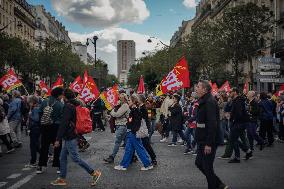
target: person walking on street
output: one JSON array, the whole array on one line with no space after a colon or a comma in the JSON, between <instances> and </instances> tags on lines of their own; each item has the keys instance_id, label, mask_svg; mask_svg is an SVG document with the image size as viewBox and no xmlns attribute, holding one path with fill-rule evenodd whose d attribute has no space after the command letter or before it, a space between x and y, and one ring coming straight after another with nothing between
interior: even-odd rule
<instances>
[{"instance_id":1,"label":"person walking on street","mask_svg":"<svg viewBox=\"0 0 284 189\"><path fill-rule=\"evenodd\" d=\"M126 124L128 120L129 113L130 111L128 103L127 105L128 98L126 94L125 93L121 93L119 99L120 97L120 102L121 104L117 111L114 109L110 112L111 116L115 118L115 125L116 129L115 134L115 143L112 154L107 158L105 159L104 160L105 163L113 163L116 156L119 150L119 148L123 140L125 139L127 131Z\"/></svg>"},{"instance_id":2,"label":"person walking on street","mask_svg":"<svg viewBox=\"0 0 284 189\"><path fill-rule=\"evenodd\" d=\"M59 127L57 135L55 144L55 148L59 148L63 139L63 147L61 151L60 158L60 173L59 177L55 181L51 182L51 185L59 186L63 186L67 185L66 179L67 173L67 160L69 154L71 159L77 164L85 170L91 175L92 181L91 185L94 186L100 178L101 174L100 170L95 171L90 165L80 158L78 150L77 139L77 135L75 130L76 126L76 106L78 106L81 104L75 99L75 95L71 89L65 89L64 94L64 98L65 104L63 110L63 115L61 123Z\"/></svg>"},{"instance_id":3,"label":"person walking on street","mask_svg":"<svg viewBox=\"0 0 284 189\"><path fill-rule=\"evenodd\" d=\"M196 165L200 170L206 177L208 185L208 189L226 189L228 188L218 177L214 172L213 165L216 153L218 142L219 123L218 123L220 119L218 103L212 95L211 92L211 87L208 81L200 80L197 85L196 91L199 98L198 103L196 120L197 126L195 135L197 144L197 154L195 162Z\"/></svg>"},{"instance_id":4,"label":"person walking on street","mask_svg":"<svg viewBox=\"0 0 284 189\"><path fill-rule=\"evenodd\" d=\"M43 101L40 107L41 131L41 145L39 161L38 166L36 173L40 174L44 172L47 166L48 159L48 155L50 144L54 144L56 139L57 132L60 124L61 124L63 107L64 106L61 100L63 97L63 93L64 89L60 87L57 87L51 91L51 96ZM58 173L59 173L60 162L59 161L59 157L61 149L61 144L60 146L54 149L54 153L53 162L52 166L58 168L57 174Z\"/></svg>"}]
</instances>

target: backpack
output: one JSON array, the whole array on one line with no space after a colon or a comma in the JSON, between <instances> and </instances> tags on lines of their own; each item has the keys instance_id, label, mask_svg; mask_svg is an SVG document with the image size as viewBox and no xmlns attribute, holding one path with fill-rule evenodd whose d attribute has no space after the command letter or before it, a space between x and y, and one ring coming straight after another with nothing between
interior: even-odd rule
<instances>
[{"instance_id":1,"label":"backpack","mask_svg":"<svg viewBox=\"0 0 284 189\"><path fill-rule=\"evenodd\" d=\"M55 101L53 105L51 105L50 106L49 101L47 105L43 110L43 114L40 120L41 125L52 125L53 123L52 116L51 116L53 111L53 107L55 103Z\"/></svg>"},{"instance_id":2,"label":"backpack","mask_svg":"<svg viewBox=\"0 0 284 189\"><path fill-rule=\"evenodd\" d=\"M90 111L89 109L85 107L77 106L76 109L76 127L75 129L77 134L86 134L92 132L92 120L90 116Z\"/></svg>"},{"instance_id":3,"label":"backpack","mask_svg":"<svg viewBox=\"0 0 284 189\"><path fill-rule=\"evenodd\" d=\"M26 102L23 101L25 100L21 100L21 105L20 110L22 115L26 115L29 111L29 108Z\"/></svg>"}]
</instances>

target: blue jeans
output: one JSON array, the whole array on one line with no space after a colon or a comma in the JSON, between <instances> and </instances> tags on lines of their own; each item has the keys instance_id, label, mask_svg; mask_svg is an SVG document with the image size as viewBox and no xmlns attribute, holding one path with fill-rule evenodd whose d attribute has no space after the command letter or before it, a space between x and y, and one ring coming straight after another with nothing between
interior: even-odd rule
<instances>
[{"instance_id":1,"label":"blue jeans","mask_svg":"<svg viewBox=\"0 0 284 189\"><path fill-rule=\"evenodd\" d=\"M133 156L134 150L135 150L139 158L142 162L144 166L145 167L146 167L150 166L151 162L150 161L147 153L144 147L143 147L141 139L137 138L136 137L132 132L128 132L127 135L127 141L123 158L120 164L122 167L127 168L128 168L131 162Z\"/></svg>"},{"instance_id":2,"label":"blue jeans","mask_svg":"<svg viewBox=\"0 0 284 189\"><path fill-rule=\"evenodd\" d=\"M64 143L63 147L61 151L60 158L60 178L65 179L67 174L67 157L69 153L70 155L72 160L77 164L87 171L91 175L94 171L86 162L82 160L79 156L77 145L77 139L72 139L74 140L68 140L64 141Z\"/></svg>"},{"instance_id":3,"label":"blue jeans","mask_svg":"<svg viewBox=\"0 0 284 189\"><path fill-rule=\"evenodd\" d=\"M257 123L255 122L252 122L248 123L246 128L247 132L247 136L249 141L250 146L250 150L251 148L253 151L254 147L254 141L255 139L258 143L259 144L263 144L264 142L262 138L256 133L257 125Z\"/></svg>"},{"instance_id":4,"label":"blue jeans","mask_svg":"<svg viewBox=\"0 0 284 189\"><path fill-rule=\"evenodd\" d=\"M187 127L184 133L184 137L186 138L187 148L187 149L191 149L194 148L195 144L195 129L193 128L189 128ZM193 139L191 137L192 135Z\"/></svg>"},{"instance_id":5,"label":"blue jeans","mask_svg":"<svg viewBox=\"0 0 284 189\"><path fill-rule=\"evenodd\" d=\"M122 142L125 138L127 131L127 129L125 125L123 126L116 126L116 129L115 136L116 134L115 143L111 157L112 156L114 158L115 158L119 150L119 148Z\"/></svg>"}]
</instances>

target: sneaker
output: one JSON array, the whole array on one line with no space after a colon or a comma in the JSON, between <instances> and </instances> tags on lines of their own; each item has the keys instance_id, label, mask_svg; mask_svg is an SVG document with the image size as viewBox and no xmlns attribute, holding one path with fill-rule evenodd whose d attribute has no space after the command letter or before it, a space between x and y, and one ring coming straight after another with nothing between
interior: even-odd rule
<instances>
[{"instance_id":1,"label":"sneaker","mask_svg":"<svg viewBox=\"0 0 284 189\"><path fill-rule=\"evenodd\" d=\"M223 155L219 157L217 158L220 159L226 160L230 159L230 157L225 155Z\"/></svg>"},{"instance_id":2,"label":"sneaker","mask_svg":"<svg viewBox=\"0 0 284 189\"><path fill-rule=\"evenodd\" d=\"M192 155L196 156L197 155L197 151L193 151L192 154Z\"/></svg>"},{"instance_id":3,"label":"sneaker","mask_svg":"<svg viewBox=\"0 0 284 189\"><path fill-rule=\"evenodd\" d=\"M193 151L191 149L187 149L184 151L184 155L187 155L192 153Z\"/></svg>"},{"instance_id":4,"label":"sneaker","mask_svg":"<svg viewBox=\"0 0 284 189\"><path fill-rule=\"evenodd\" d=\"M41 167L41 166L37 168L36 174L42 174L44 171L45 173L46 167Z\"/></svg>"},{"instance_id":5,"label":"sneaker","mask_svg":"<svg viewBox=\"0 0 284 189\"><path fill-rule=\"evenodd\" d=\"M107 165L108 164L114 163L114 158L111 156L107 157L109 158L104 159L104 161Z\"/></svg>"},{"instance_id":6,"label":"sneaker","mask_svg":"<svg viewBox=\"0 0 284 189\"><path fill-rule=\"evenodd\" d=\"M37 164L29 164L25 165L25 168L36 168L37 166Z\"/></svg>"},{"instance_id":7,"label":"sneaker","mask_svg":"<svg viewBox=\"0 0 284 189\"><path fill-rule=\"evenodd\" d=\"M153 169L153 165L151 165L147 167L143 167L139 170L143 171L147 171Z\"/></svg>"},{"instance_id":8,"label":"sneaker","mask_svg":"<svg viewBox=\"0 0 284 189\"><path fill-rule=\"evenodd\" d=\"M230 163L240 163L240 159L236 158L232 159L229 161L227 162Z\"/></svg>"},{"instance_id":9,"label":"sneaker","mask_svg":"<svg viewBox=\"0 0 284 189\"><path fill-rule=\"evenodd\" d=\"M184 140L180 139L179 138L178 143L183 143L183 141Z\"/></svg>"},{"instance_id":10,"label":"sneaker","mask_svg":"<svg viewBox=\"0 0 284 189\"><path fill-rule=\"evenodd\" d=\"M165 143L168 142L167 138L165 137L166 138L162 138L160 141L161 143Z\"/></svg>"},{"instance_id":11,"label":"sneaker","mask_svg":"<svg viewBox=\"0 0 284 189\"><path fill-rule=\"evenodd\" d=\"M51 185L56 186L66 186L67 184L65 180L61 178L57 178L56 180L51 182Z\"/></svg>"},{"instance_id":12,"label":"sneaker","mask_svg":"<svg viewBox=\"0 0 284 189\"><path fill-rule=\"evenodd\" d=\"M56 172L58 174L60 174L60 169L58 168Z\"/></svg>"},{"instance_id":13,"label":"sneaker","mask_svg":"<svg viewBox=\"0 0 284 189\"><path fill-rule=\"evenodd\" d=\"M173 147L178 146L174 143L172 143L168 144L169 147Z\"/></svg>"},{"instance_id":14,"label":"sneaker","mask_svg":"<svg viewBox=\"0 0 284 189\"><path fill-rule=\"evenodd\" d=\"M250 153L246 153L245 157L245 161L246 160L252 159L253 155L252 151L248 152Z\"/></svg>"},{"instance_id":15,"label":"sneaker","mask_svg":"<svg viewBox=\"0 0 284 189\"><path fill-rule=\"evenodd\" d=\"M118 165L114 167L115 170L126 171L128 169L123 167L124 166Z\"/></svg>"},{"instance_id":16,"label":"sneaker","mask_svg":"<svg viewBox=\"0 0 284 189\"><path fill-rule=\"evenodd\" d=\"M91 184L91 186L95 186L98 181L100 178L102 174L101 171L98 170L96 171L92 174L93 180Z\"/></svg>"},{"instance_id":17,"label":"sneaker","mask_svg":"<svg viewBox=\"0 0 284 189\"><path fill-rule=\"evenodd\" d=\"M8 154L9 154L15 151L15 149L13 148L9 150L5 153Z\"/></svg>"},{"instance_id":18,"label":"sneaker","mask_svg":"<svg viewBox=\"0 0 284 189\"><path fill-rule=\"evenodd\" d=\"M219 189L228 189L230 188L226 185L222 183L218 188Z\"/></svg>"}]
</instances>

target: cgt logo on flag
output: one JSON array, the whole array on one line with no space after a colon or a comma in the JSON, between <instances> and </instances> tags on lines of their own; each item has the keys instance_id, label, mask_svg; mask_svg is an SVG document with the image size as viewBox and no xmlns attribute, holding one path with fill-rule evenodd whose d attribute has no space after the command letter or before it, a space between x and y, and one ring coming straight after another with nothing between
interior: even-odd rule
<instances>
[{"instance_id":1,"label":"cgt logo on flag","mask_svg":"<svg viewBox=\"0 0 284 189\"><path fill-rule=\"evenodd\" d=\"M79 96L79 98L85 102L86 103L90 102L90 101L94 100L99 96L99 92L95 83L93 79L89 76L87 81L86 82L84 87L81 92Z\"/></svg>"},{"instance_id":2,"label":"cgt logo on flag","mask_svg":"<svg viewBox=\"0 0 284 189\"><path fill-rule=\"evenodd\" d=\"M105 105L108 110L111 110L112 109L117 105L119 96L118 90L118 86L116 85L114 86L107 91L103 92L100 96L102 100L103 100Z\"/></svg>"},{"instance_id":3,"label":"cgt logo on flag","mask_svg":"<svg viewBox=\"0 0 284 189\"><path fill-rule=\"evenodd\" d=\"M3 76L0 80L0 84L3 88L3 89L9 93L12 90L22 85L22 82L18 79L16 75L12 69L10 69L7 74Z\"/></svg>"}]
</instances>

